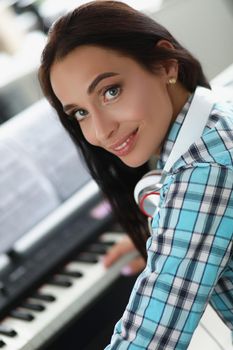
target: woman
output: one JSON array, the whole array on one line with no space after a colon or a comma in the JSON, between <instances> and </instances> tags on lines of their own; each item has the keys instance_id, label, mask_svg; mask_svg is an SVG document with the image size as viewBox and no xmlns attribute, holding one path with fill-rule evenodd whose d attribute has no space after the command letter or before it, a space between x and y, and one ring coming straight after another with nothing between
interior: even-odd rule
<instances>
[{"instance_id":1,"label":"woman","mask_svg":"<svg viewBox=\"0 0 233 350\"><path fill-rule=\"evenodd\" d=\"M61 18L51 28L47 44L43 53L39 76L43 92L57 112L62 123L81 152L92 175L109 200L117 217L146 261L146 267L137 279L123 318L117 323L111 343L106 349L186 349L209 301L229 328L233 329L232 292L233 263L232 258L233 206L233 180L232 147L233 111L225 105L214 104L208 116L204 131L176 161L164 176L160 194L159 210L154 214L149 233L146 216L140 212L133 195L135 185L149 169L149 159L157 158L157 167L163 169L196 96L197 86L203 87L209 92L209 85L197 60L173 38L167 30L148 17L120 2L110 1L95 1L82 6ZM189 129L190 137L197 125Z\"/></svg>"}]
</instances>

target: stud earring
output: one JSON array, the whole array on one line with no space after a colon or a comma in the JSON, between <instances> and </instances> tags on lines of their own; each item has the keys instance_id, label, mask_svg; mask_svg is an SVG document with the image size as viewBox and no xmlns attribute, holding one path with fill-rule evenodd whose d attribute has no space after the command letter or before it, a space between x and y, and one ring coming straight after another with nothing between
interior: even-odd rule
<instances>
[{"instance_id":1,"label":"stud earring","mask_svg":"<svg viewBox=\"0 0 233 350\"><path fill-rule=\"evenodd\" d=\"M168 83L168 84L173 85L176 83L176 78L169 78Z\"/></svg>"}]
</instances>

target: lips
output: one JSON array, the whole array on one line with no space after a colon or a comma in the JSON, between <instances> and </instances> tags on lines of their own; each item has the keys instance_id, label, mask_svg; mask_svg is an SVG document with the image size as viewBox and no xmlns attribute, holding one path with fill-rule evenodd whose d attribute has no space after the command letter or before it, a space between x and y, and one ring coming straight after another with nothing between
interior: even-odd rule
<instances>
[{"instance_id":1,"label":"lips","mask_svg":"<svg viewBox=\"0 0 233 350\"><path fill-rule=\"evenodd\" d=\"M134 145L136 140L136 136L138 129L138 128L120 140L109 147L107 148L109 149L115 154L119 156L123 156L128 154L132 149L132 148Z\"/></svg>"}]
</instances>

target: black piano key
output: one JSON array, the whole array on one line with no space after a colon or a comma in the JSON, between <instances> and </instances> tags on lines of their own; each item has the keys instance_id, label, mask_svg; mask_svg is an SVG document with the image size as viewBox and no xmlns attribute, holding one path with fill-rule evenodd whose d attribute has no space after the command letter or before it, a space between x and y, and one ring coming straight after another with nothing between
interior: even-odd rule
<instances>
[{"instance_id":1,"label":"black piano key","mask_svg":"<svg viewBox=\"0 0 233 350\"><path fill-rule=\"evenodd\" d=\"M43 294L39 292L34 293L31 297L30 295L30 298L35 299L36 299L47 302L54 302L56 299L57 298L50 294Z\"/></svg>"},{"instance_id":2,"label":"black piano key","mask_svg":"<svg viewBox=\"0 0 233 350\"><path fill-rule=\"evenodd\" d=\"M0 348L1 348L5 347L6 343L4 341L0 340Z\"/></svg>"},{"instance_id":3,"label":"black piano key","mask_svg":"<svg viewBox=\"0 0 233 350\"><path fill-rule=\"evenodd\" d=\"M81 272L72 270L73 271L69 270L61 270L63 271L59 271L59 275L69 276L70 277L79 278L83 276L83 274Z\"/></svg>"},{"instance_id":4,"label":"black piano key","mask_svg":"<svg viewBox=\"0 0 233 350\"><path fill-rule=\"evenodd\" d=\"M32 314L25 312L17 310L14 310L10 312L9 315L14 318L29 322L33 320L34 318L34 316Z\"/></svg>"},{"instance_id":5,"label":"black piano key","mask_svg":"<svg viewBox=\"0 0 233 350\"><path fill-rule=\"evenodd\" d=\"M10 337L15 337L17 334L17 332L11 328L8 328L10 327L4 325L0 325L0 334L3 335Z\"/></svg>"},{"instance_id":6,"label":"black piano key","mask_svg":"<svg viewBox=\"0 0 233 350\"><path fill-rule=\"evenodd\" d=\"M51 278L48 282L47 280L47 284L56 286L61 287L67 287L65 288L72 286L72 282L68 279L62 276L58 276Z\"/></svg>"},{"instance_id":7,"label":"black piano key","mask_svg":"<svg viewBox=\"0 0 233 350\"><path fill-rule=\"evenodd\" d=\"M72 260L79 262L93 263L97 263L98 262L98 258L97 254L89 253L85 252L80 254Z\"/></svg>"},{"instance_id":8,"label":"black piano key","mask_svg":"<svg viewBox=\"0 0 233 350\"><path fill-rule=\"evenodd\" d=\"M109 247L113 246L116 242L117 241L103 241L100 239L96 242L99 243L100 243L107 247Z\"/></svg>"},{"instance_id":9,"label":"black piano key","mask_svg":"<svg viewBox=\"0 0 233 350\"><path fill-rule=\"evenodd\" d=\"M27 302L22 302L24 303L21 303L20 307L26 308L26 309L34 311L38 311L40 312L45 310L45 307L44 306L40 304Z\"/></svg>"},{"instance_id":10,"label":"black piano key","mask_svg":"<svg viewBox=\"0 0 233 350\"><path fill-rule=\"evenodd\" d=\"M0 295L2 296L6 296L7 295L7 291L3 283L0 281Z\"/></svg>"},{"instance_id":11,"label":"black piano key","mask_svg":"<svg viewBox=\"0 0 233 350\"><path fill-rule=\"evenodd\" d=\"M106 253L109 248L109 246L101 243L94 243L90 245L85 249L89 252L99 254L106 254Z\"/></svg>"}]
</instances>

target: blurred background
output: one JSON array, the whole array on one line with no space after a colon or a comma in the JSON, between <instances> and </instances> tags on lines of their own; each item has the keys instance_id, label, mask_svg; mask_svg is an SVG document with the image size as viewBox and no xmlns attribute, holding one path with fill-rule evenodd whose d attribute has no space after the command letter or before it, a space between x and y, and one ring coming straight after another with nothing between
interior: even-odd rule
<instances>
[{"instance_id":1,"label":"blurred background","mask_svg":"<svg viewBox=\"0 0 233 350\"><path fill-rule=\"evenodd\" d=\"M52 22L67 11L88 1L74 0L0 0L0 124L10 118L34 102L41 98L41 94L37 79L37 70L41 52L46 41L46 34ZM213 78L233 62L233 47L232 43L233 31L233 0L142 0L125 0L124 2L148 14L163 24L200 60L209 79Z\"/></svg>"}]
</instances>

